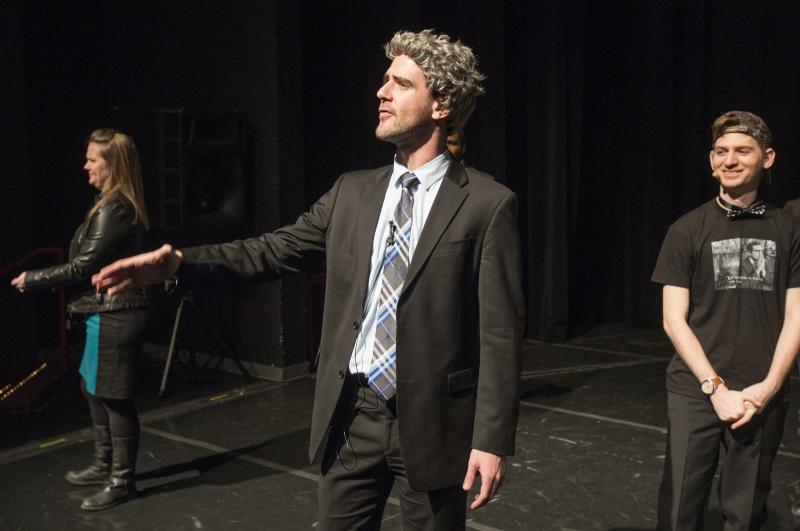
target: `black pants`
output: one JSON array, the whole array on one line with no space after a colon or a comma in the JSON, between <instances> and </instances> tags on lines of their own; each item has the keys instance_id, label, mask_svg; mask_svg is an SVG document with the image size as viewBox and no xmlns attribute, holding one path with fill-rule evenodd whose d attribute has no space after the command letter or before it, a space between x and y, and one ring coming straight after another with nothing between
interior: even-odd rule
<instances>
[{"instance_id":1,"label":"black pants","mask_svg":"<svg viewBox=\"0 0 800 531\"><path fill-rule=\"evenodd\" d=\"M708 398L694 398L668 392L668 407L669 425L664 472L659 494L658 529L688 531L702 529L721 446L726 450L720 480L720 499L726 531L759 529L766 518L766 502L771 486L771 469L781 441L788 403L775 398L762 413L757 415L747 424L735 430L730 429L730 424L720 421Z\"/></svg>"},{"instance_id":2,"label":"black pants","mask_svg":"<svg viewBox=\"0 0 800 531\"><path fill-rule=\"evenodd\" d=\"M429 492L415 492L409 484L400 447L398 424L393 399L386 403L355 377L348 376L345 390L332 427L322 464L319 498L319 530L327 531L379 530L386 502L396 481L405 530L464 530L466 513L466 492L458 485L451 488Z\"/></svg>"}]
</instances>

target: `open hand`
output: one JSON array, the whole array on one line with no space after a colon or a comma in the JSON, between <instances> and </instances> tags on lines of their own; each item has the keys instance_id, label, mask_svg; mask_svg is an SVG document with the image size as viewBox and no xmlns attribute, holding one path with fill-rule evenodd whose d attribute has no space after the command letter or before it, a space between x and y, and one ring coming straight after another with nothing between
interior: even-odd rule
<instances>
[{"instance_id":1,"label":"open hand","mask_svg":"<svg viewBox=\"0 0 800 531\"><path fill-rule=\"evenodd\" d=\"M99 273L93 275L92 282L98 292L106 292L111 295L131 287L157 284L173 277L181 261L180 251L173 249L171 245L166 244L158 249L119 260L101 269Z\"/></svg>"},{"instance_id":2,"label":"open hand","mask_svg":"<svg viewBox=\"0 0 800 531\"><path fill-rule=\"evenodd\" d=\"M505 458L488 452L472 449L469 460L467 472L463 484L463 490L468 491L472 488L477 473L480 473L481 483L480 490L469 507L473 510L486 504L495 496L502 484L505 470Z\"/></svg>"}]
</instances>

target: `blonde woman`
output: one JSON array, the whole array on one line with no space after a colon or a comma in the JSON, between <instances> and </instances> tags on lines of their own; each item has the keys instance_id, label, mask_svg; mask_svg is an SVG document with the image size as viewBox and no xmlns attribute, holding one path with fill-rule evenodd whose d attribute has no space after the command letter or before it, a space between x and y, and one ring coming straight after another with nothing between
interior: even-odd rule
<instances>
[{"instance_id":1,"label":"blonde woman","mask_svg":"<svg viewBox=\"0 0 800 531\"><path fill-rule=\"evenodd\" d=\"M68 471L64 479L75 485L103 485L103 489L83 501L81 508L90 511L106 509L135 496L134 470L139 440L139 419L133 399L136 356L139 352L147 320L148 293L141 287L110 295L95 294L90 277L106 264L142 250L144 232L150 227L144 202L140 166L136 147L131 137L113 129L97 129L87 139L86 164L89 184L99 191L96 201L75 233L71 242L68 262L48 268L26 271L12 280L11 285L20 291L71 286L74 290L68 308L71 314L83 316L86 323L86 340L80 368L82 391L89 404L95 435L94 461L86 469Z\"/></svg>"}]
</instances>

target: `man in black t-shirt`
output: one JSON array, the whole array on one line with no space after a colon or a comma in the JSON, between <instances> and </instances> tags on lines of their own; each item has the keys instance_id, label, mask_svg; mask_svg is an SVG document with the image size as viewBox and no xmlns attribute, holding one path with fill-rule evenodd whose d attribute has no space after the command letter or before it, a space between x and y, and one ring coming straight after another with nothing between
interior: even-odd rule
<instances>
[{"instance_id":1,"label":"man in black t-shirt","mask_svg":"<svg viewBox=\"0 0 800 531\"><path fill-rule=\"evenodd\" d=\"M727 529L758 529L765 520L771 470L781 439L788 402L788 374L800 345L800 222L784 211L757 200L760 183L770 178L768 172L775 159L770 130L761 118L749 112L733 111L721 115L712 126L711 169L720 186L718 196L678 219L668 230L651 280L663 285L663 323L676 352L667 370L668 411L669 425L664 473L659 494L658 529L701 529L721 446L726 450L720 482L720 502Z\"/></svg>"}]
</instances>

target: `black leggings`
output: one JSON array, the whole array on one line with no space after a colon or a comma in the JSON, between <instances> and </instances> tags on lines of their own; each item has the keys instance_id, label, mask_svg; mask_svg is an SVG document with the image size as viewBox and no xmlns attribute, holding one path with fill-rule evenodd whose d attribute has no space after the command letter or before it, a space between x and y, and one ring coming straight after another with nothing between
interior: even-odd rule
<instances>
[{"instance_id":1,"label":"black leggings","mask_svg":"<svg viewBox=\"0 0 800 531\"><path fill-rule=\"evenodd\" d=\"M85 381L81 378L81 390L89 405L92 420L95 425L109 427L111 435L115 437L138 437L140 429L138 414L133 399L111 399L103 398L92 395L87 391Z\"/></svg>"}]
</instances>

